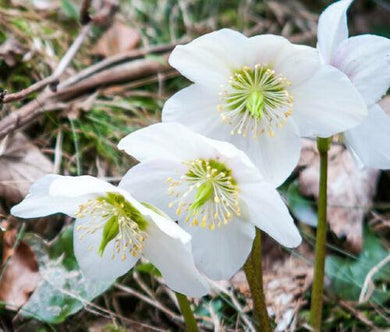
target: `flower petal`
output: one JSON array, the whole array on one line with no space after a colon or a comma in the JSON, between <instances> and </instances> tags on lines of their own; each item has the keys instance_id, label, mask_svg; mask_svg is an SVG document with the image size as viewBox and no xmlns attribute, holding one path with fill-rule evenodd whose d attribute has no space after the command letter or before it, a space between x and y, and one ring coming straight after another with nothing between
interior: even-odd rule
<instances>
[{"instance_id":1,"label":"flower petal","mask_svg":"<svg viewBox=\"0 0 390 332\"><path fill-rule=\"evenodd\" d=\"M378 104L376 104L370 107L368 118L360 125L344 133L345 143L348 147L362 163L365 166L380 169L390 169L390 116L386 114Z\"/></svg>"},{"instance_id":2,"label":"flower petal","mask_svg":"<svg viewBox=\"0 0 390 332\"><path fill-rule=\"evenodd\" d=\"M54 182L60 180L63 176L51 174L45 176L38 180L31 186L30 191L23 201L11 209L11 214L18 217L25 218L36 218L58 213L63 213L72 216L76 213L80 204L89 199L84 196L80 196L78 199L63 197L59 196L55 197L49 193Z\"/></svg>"},{"instance_id":3,"label":"flower petal","mask_svg":"<svg viewBox=\"0 0 390 332\"><path fill-rule=\"evenodd\" d=\"M273 137L266 135L262 135L255 139L251 137L243 137L239 135L230 136L226 136L225 139L229 139L232 144L246 153L251 160L265 178L276 186L281 185L293 171L297 164L299 159L301 147L300 140L295 123L289 119L282 128L277 128Z\"/></svg>"},{"instance_id":4,"label":"flower petal","mask_svg":"<svg viewBox=\"0 0 390 332\"><path fill-rule=\"evenodd\" d=\"M70 176L61 176L56 179L50 186L49 194L53 196L75 197L87 195L92 194L96 194L108 192L113 191L117 191L117 188L109 183L95 177L87 175L74 177Z\"/></svg>"},{"instance_id":5,"label":"flower petal","mask_svg":"<svg viewBox=\"0 0 390 332\"><path fill-rule=\"evenodd\" d=\"M346 76L340 71L330 66L324 65L317 71L313 77L297 87L292 87L291 92L294 98L293 116L300 130L300 134L307 137L311 136L328 137L349 129L357 125L363 121L367 114L366 104L357 90Z\"/></svg>"},{"instance_id":6,"label":"flower petal","mask_svg":"<svg viewBox=\"0 0 390 332\"><path fill-rule=\"evenodd\" d=\"M336 50L342 41L348 38L348 30L346 13L353 0L343 0L334 3L325 9L323 13L320 16L318 26L318 34L317 32L318 41L317 46L323 59L324 63L329 64Z\"/></svg>"},{"instance_id":7,"label":"flower petal","mask_svg":"<svg viewBox=\"0 0 390 332\"><path fill-rule=\"evenodd\" d=\"M214 230L197 226L191 226L183 221L179 223L186 231L192 235L192 249L196 264L200 271L213 280L225 280L231 278L244 264L252 248L253 240L255 236L255 229L252 224L237 218L232 220L226 225L219 227Z\"/></svg>"},{"instance_id":8,"label":"flower petal","mask_svg":"<svg viewBox=\"0 0 390 332\"><path fill-rule=\"evenodd\" d=\"M85 226L93 220L89 217L86 217L81 219L77 219L74 228L74 236L73 240L74 244L74 251L76 258L81 270L87 279L103 281L113 281L127 272L135 265L139 258L128 254L125 260L121 260L120 255L116 254L114 259L113 255L115 252L115 240L109 241L101 257L98 253L98 249L102 238L102 228L94 232L84 233L78 232L79 226Z\"/></svg>"},{"instance_id":9,"label":"flower petal","mask_svg":"<svg viewBox=\"0 0 390 332\"><path fill-rule=\"evenodd\" d=\"M181 90L168 99L164 105L162 112L162 122L175 122L180 123L195 131L203 134L216 131L221 127L222 123L220 115L217 110L217 106L219 103L219 99L218 92L208 89L198 84L194 84Z\"/></svg>"},{"instance_id":10,"label":"flower petal","mask_svg":"<svg viewBox=\"0 0 390 332\"><path fill-rule=\"evenodd\" d=\"M283 49L288 48L291 44L287 39L281 36L274 35L270 34L266 34L262 35L259 35L248 38L246 44L246 48L244 53L246 57L242 63L241 66L245 65L252 68L257 64L266 64L272 66L277 62L278 58L282 53Z\"/></svg>"},{"instance_id":11,"label":"flower petal","mask_svg":"<svg viewBox=\"0 0 390 332\"><path fill-rule=\"evenodd\" d=\"M162 217L154 218L154 222L149 225L147 231L149 235L144 245L144 255L149 261L159 269L168 286L175 291L193 297L201 297L209 292L209 287L206 280L199 272L196 268L192 254L191 245L191 236L179 227L177 224Z\"/></svg>"},{"instance_id":12,"label":"flower petal","mask_svg":"<svg viewBox=\"0 0 390 332\"><path fill-rule=\"evenodd\" d=\"M390 39L372 35L359 35L361 36L352 37L342 42L336 52L331 64L345 73L353 83L365 100L369 106L379 101L382 96L386 93L390 85Z\"/></svg>"},{"instance_id":13,"label":"flower petal","mask_svg":"<svg viewBox=\"0 0 390 332\"><path fill-rule=\"evenodd\" d=\"M169 61L170 65L179 71L183 75L194 82L214 88L218 88L221 83L225 83L231 75L233 70L242 66L243 62L242 59L245 53L243 51L248 38L236 31L228 29L222 29L204 35L196 39L185 45L176 46L170 56Z\"/></svg>"},{"instance_id":14,"label":"flower petal","mask_svg":"<svg viewBox=\"0 0 390 332\"><path fill-rule=\"evenodd\" d=\"M274 67L275 71L280 74L284 77L293 85L298 85L313 76L316 70L318 70L321 65L321 63L319 55L318 50L312 47L300 45L297 45L289 43L280 53L280 54L276 59Z\"/></svg>"},{"instance_id":15,"label":"flower petal","mask_svg":"<svg viewBox=\"0 0 390 332\"><path fill-rule=\"evenodd\" d=\"M168 194L168 188L167 179L170 177L180 176L185 173L186 167L177 161L163 160L157 159L155 160L145 161L131 168L122 179L118 186L132 194L138 201L152 204L166 213L173 219L176 219L175 209L168 208L169 202L173 199Z\"/></svg>"},{"instance_id":16,"label":"flower petal","mask_svg":"<svg viewBox=\"0 0 390 332\"><path fill-rule=\"evenodd\" d=\"M158 158L176 160L191 160L201 158L199 157L207 158L215 153L215 149L205 143L206 138L191 131L183 125L176 123L158 123L136 131L128 135L119 142L118 148L133 156L140 161Z\"/></svg>"},{"instance_id":17,"label":"flower petal","mask_svg":"<svg viewBox=\"0 0 390 332\"><path fill-rule=\"evenodd\" d=\"M282 245L288 247L297 247L301 242L301 237L287 208L277 191L269 184L265 182L255 182L241 187L241 193L243 201L246 203L246 207L249 215L249 221L257 227L268 234Z\"/></svg>"}]
</instances>

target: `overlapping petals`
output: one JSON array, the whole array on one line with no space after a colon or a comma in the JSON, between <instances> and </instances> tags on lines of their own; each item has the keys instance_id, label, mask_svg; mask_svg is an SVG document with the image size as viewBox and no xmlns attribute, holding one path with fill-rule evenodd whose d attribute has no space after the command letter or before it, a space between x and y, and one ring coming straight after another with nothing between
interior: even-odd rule
<instances>
[{"instance_id":1,"label":"overlapping petals","mask_svg":"<svg viewBox=\"0 0 390 332\"><path fill-rule=\"evenodd\" d=\"M318 48L324 61L345 73L357 89L367 105L369 110L368 117L358 126L346 131L343 135L345 139L345 144L350 150L360 165L373 168L390 169L390 118L377 103L383 97L390 86L390 39L372 35L361 35L348 38L347 18L346 13L353 0L341 0L328 7L320 16L318 31Z\"/></svg>"},{"instance_id":2,"label":"overlapping petals","mask_svg":"<svg viewBox=\"0 0 390 332\"><path fill-rule=\"evenodd\" d=\"M30 192L22 202L12 208L11 213L16 216L24 218L35 218L58 213L64 213L76 218L76 223L74 227L74 249L76 257L81 269L87 278L113 282L118 277L130 270L142 254L159 269L168 285L173 289L186 295L200 297L208 292L208 284L195 267L191 247L191 236L183 230L171 220L153 211L137 201L126 191L96 178L89 176L72 177L55 175L47 175L35 183L31 188Z\"/></svg>"},{"instance_id":3,"label":"overlapping petals","mask_svg":"<svg viewBox=\"0 0 390 332\"><path fill-rule=\"evenodd\" d=\"M153 125L130 134L120 142L119 147L142 162L128 171L118 186L132 193L137 200L150 202L162 209L172 218L177 219L179 223L192 237L193 252L196 264L200 270L212 279L226 279L231 277L244 263L250 252L255 234L255 226L259 227L283 245L290 247L299 246L301 239L299 233L281 198L273 186L266 183L259 171L244 153L228 143L210 139L191 131L182 125L174 123L164 123ZM184 139L186 148L182 148Z\"/></svg>"},{"instance_id":4,"label":"overlapping petals","mask_svg":"<svg viewBox=\"0 0 390 332\"><path fill-rule=\"evenodd\" d=\"M264 35L248 38L233 30L224 29L201 36L184 46L176 46L169 59L170 64L195 83L173 95L164 105L162 117L163 122L179 122L204 135L215 139L228 141L245 151L260 171L276 185L280 185L292 171L298 162L300 149L300 136L314 136L327 137L358 125L366 116L367 110L363 100L346 75L331 67L322 65L317 51L310 47L294 45L281 36Z\"/></svg>"}]
</instances>

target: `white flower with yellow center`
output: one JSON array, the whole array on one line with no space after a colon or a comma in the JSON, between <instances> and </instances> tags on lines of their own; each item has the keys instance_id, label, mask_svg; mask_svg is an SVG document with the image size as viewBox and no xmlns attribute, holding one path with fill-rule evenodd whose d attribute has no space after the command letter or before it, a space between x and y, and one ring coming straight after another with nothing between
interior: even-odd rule
<instances>
[{"instance_id":1,"label":"white flower with yellow center","mask_svg":"<svg viewBox=\"0 0 390 332\"><path fill-rule=\"evenodd\" d=\"M330 66L322 65L316 49L292 44L283 37L271 35L262 35L249 38L233 30L224 29L201 36L184 46L176 46L169 59L170 64L195 84L178 92L165 103L162 116L163 122L179 122L200 133L212 138L230 142L246 153L265 176L277 185L281 184L293 170L298 161L300 153L300 136L314 136L327 137L358 125L366 115L366 108L359 94L345 75Z\"/></svg>"},{"instance_id":2,"label":"white flower with yellow center","mask_svg":"<svg viewBox=\"0 0 390 332\"><path fill-rule=\"evenodd\" d=\"M24 218L36 218L58 213L64 213L76 219L74 230L74 252L79 265L85 276L90 279L110 282L129 271L142 255L159 269L168 286L174 290L189 296L201 297L208 292L208 284L195 267L191 246L191 236L183 230L169 218L148 204L136 201L127 191L90 176L75 177L54 175L47 175L34 183L25 199L10 210L13 215Z\"/></svg>"},{"instance_id":3,"label":"white flower with yellow center","mask_svg":"<svg viewBox=\"0 0 390 332\"><path fill-rule=\"evenodd\" d=\"M259 171L244 153L229 143L213 140L191 131L182 125L174 123L159 123L134 132L120 141L119 148L141 161L124 176L118 187L127 190L138 199L148 201L162 209L173 219L178 220L180 226L192 235L193 253L197 267L210 278L218 280L230 278L244 263L251 250L256 226L285 246L294 247L300 245L301 237L287 209L278 193L271 184L265 182Z\"/></svg>"},{"instance_id":4,"label":"white flower with yellow center","mask_svg":"<svg viewBox=\"0 0 390 332\"><path fill-rule=\"evenodd\" d=\"M360 93L368 107L368 117L358 126L345 132L342 136L345 144L350 150L359 163L365 166L382 169L390 169L390 118L377 103L390 87L390 39L373 35L361 35L348 38L348 32L346 12L353 0L343 0L335 3L328 7L320 16L318 30L318 48L324 63L334 66L345 73Z\"/></svg>"}]
</instances>

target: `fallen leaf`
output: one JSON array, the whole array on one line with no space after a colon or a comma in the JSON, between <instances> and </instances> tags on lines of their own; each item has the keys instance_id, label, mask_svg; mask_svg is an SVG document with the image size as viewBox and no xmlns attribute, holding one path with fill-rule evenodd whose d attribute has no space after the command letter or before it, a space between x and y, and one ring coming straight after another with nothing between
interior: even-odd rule
<instances>
[{"instance_id":1,"label":"fallen leaf","mask_svg":"<svg viewBox=\"0 0 390 332\"><path fill-rule=\"evenodd\" d=\"M21 133L17 133L13 136L7 137L0 142L0 197L4 198L10 205L20 202L27 194L30 187L33 182L46 174L53 172L53 163L47 157L43 155L37 147L30 142L26 136Z\"/></svg>"},{"instance_id":2,"label":"fallen leaf","mask_svg":"<svg viewBox=\"0 0 390 332\"><path fill-rule=\"evenodd\" d=\"M330 278L332 282L332 287L328 288L330 292L345 300L358 301L362 292L364 302L371 301L377 304L382 304L390 299L390 293L389 289L390 281L390 268L389 263L379 268L378 264L389 256L389 251L381 244L381 239L374 234L367 228L364 230L364 248L358 257L352 258L348 256L332 255L328 256L326 260L326 273ZM364 289L365 282L368 277L369 283L369 287ZM375 272L370 276L373 271Z\"/></svg>"},{"instance_id":3,"label":"fallen leaf","mask_svg":"<svg viewBox=\"0 0 390 332\"><path fill-rule=\"evenodd\" d=\"M0 283L0 300L6 303L6 306L10 309L14 310L25 304L36 287L40 278L36 258L32 250L24 241L20 241L17 247L15 249L14 247L17 236L17 228L4 232L3 241L3 261L1 278Z\"/></svg>"},{"instance_id":4,"label":"fallen leaf","mask_svg":"<svg viewBox=\"0 0 390 332\"><path fill-rule=\"evenodd\" d=\"M363 246L362 229L362 223L367 212L372 204L376 189L379 171L372 169L363 169L358 167L347 149L341 145L333 144L329 152L328 175L328 221L331 229L337 236L345 241L345 248L353 253L357 253L361 251ZM319 177L319 156L316 147L315 141L309 140L303 140L303 146L300 166L306 167L300 172L299 179L299 190L304 195L318 199Z\"/></svg>"},{"instance_id":5,"label":"fallen leaf","mask_svg":"<svg viewBox=\"0 0 390 332\"><path fill-rule=\"evenodd\" d=\"M73 250L73 227L67 227L60 233L56 239L49 244L39 237L33 234L29 234L25 236L25 240L32 248L36 256L38 261L41 278L38 285L26 304L21 308L20 313L25 317L39 318L40 322L55 323L59 323L64 321L68 316L73 314L85 307L91 305L91 301L110 287L112 282L94 280L85 278L81 272L76 261Z\"/></svg>"},{"instance_id":6,"label":"fallen leaf","mask_svg":"<svg viewBox=\"0 0 390 332\"><path fill-rule=\"evenodd\" d=\"M138 30L131 28L125 24L118 20L115 20L111 27L104 33L93 50L93 53L98 54L102 56L107 57L114 55L133 49L137 46L140 41L140 36Z\"/></svg>"}]
</instances>

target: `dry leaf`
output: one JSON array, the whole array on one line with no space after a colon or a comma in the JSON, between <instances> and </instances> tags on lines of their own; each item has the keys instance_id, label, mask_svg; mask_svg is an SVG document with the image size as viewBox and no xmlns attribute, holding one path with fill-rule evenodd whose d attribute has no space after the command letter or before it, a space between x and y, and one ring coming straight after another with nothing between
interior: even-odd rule
<instances>
[{"instance_id":1,"label":"dry leaf","mask_svg":"<svg viewBox=\"0 0 390 332\"><path fill-rule=\"evenodd\" d=\"M136 48L136 47L140 41L140 36L138 31L129 27L125 24L118 20L115 20L111 27L105 32L99 40L93 51L95 53L107 57L127 51Z\"/></svg>"},{"instance_id":2,"label":"dry leaf","mask_svg":"<svg viewBox=\"0 0 390 332\"><path fill-rule=\"evenodd\" d=\"M341 145L333 145L329 152L328 177L328 220L331 230L340 238L346 240L345 248L356 254L361 251L363 245L362 230L362 224L365 215L372 204L375 193L379 172L378 170L370 169L361 169L356 164L348 150ZM315 142L310 140L303 140L303 147L300 165L306 168L299 174L299 182L300 190L303 195L310 196L318 198L319 178L319 158Z\"/></svg>"},{"instance_id":3,"label":"dry leaf","mask_svg":"<svg viewBox=\"0 0 390 332\"><path fill-rule=\"evenodd\" d=\"M4 265L2 276L0 283L0 300L6 303L8 308L15 310L27 302L31 293L33 292L38 283L40 278L38 270L38 264L35 255L30 247L21 240L15 250L14 247L18 231L15 228L4 233L3 242L3 267Z\"/></svg>"},{"instance_id":4,"label":"dry leaf","mask_svg":"<svg viewBox=\"0 0 390 332\"><path fill-rule=\"evenodd\" d=\"M37 147L30 143L27 137L21 133L16 133L14 136L7 137L0 142L0 197L3 197L10 205L20 202L27 194L30 187L33 182L46 174L53 172L53 163L47 157L43 155Z\"/></svg>"}]
</instances>

